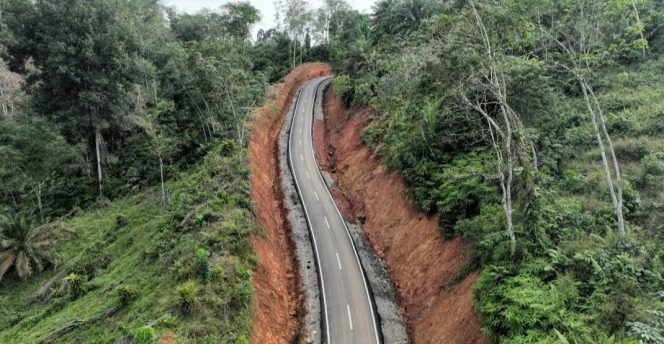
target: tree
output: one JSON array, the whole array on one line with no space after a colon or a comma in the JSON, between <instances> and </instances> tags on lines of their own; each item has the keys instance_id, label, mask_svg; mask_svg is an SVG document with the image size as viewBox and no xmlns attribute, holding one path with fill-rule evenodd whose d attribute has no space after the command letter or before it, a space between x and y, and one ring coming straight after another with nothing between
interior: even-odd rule
<instances>
[{"instance_id":1,"label":"tree","mask_svg":"<svg viewBox=\"0 0 664 344\"><path fill-rule=\"evenodd\" d=\"M233 42L238 43L245 42L250 35L251 26L260 21L260 12L248 2L232 2L226 4L221 7L222 11L221 17L224 23L227 35Z\"/></svg>"},{"instance_id":2,"label":"tree","mask_svg":"<svg viewBox=\"0 0 664 344\"><path fill-rule=\"evenodd\" d=\"M610 197L617 221L619 234L624 235L626 231L623 211L623 183L619 163L612 140L607 129L605 117L599 97L595 93L591 80L596 69L632 49L646 49L647 43L642 36L643 28L633 1L598 2L589 0L580 1L564 1L538 7L537 23L545 45L545 57L554 69L562 70L574 78L580 87L591 122L594 135L598 145ZM624 15L626 13L635 15L635 25L630 27ZM639 37L631 38L629 32L636 32ZM607 49L610 45L614 49Z\"/></svg>"},{"instance_id":3,"label":"tree","mask_svg":"<svg viewBox=\"0 0 664 344\"><path fill-rule=\"evenodd\" d=\"M312 18L312 13L308 8L308 3L304 0L277 0L275 3L279 17L282 17L286 32L292 40L289 49L291 68L294 68L298 62L298 49L299 51L299 63L302 63L303 59L303 45L307 27Z\"/></svg>"},{"instance_id":4,"label":"tree","mask_svg":"<svg viewBox=\"0 0 664 344\"><path fill-rule=\"evenodd\" d=\"M102 156L104 132L122 128L132 106L130 94L142 76L139 39L135 30L123 22L122 12L123 0L40 0L30 7L21 7L29 11L29 15L23 14L21 25L12 28L17 39L6 47L15 67L20 66L30 59L40 71L27 80L34 91L34 99L38 110L58 124L69 141L75 143L86 139L93 144L99 193L103 194ZM11 0L24 3L23 0Z\"/></svg>"},{"instance_id":5,"label":"tree","mask_svg":"<svg viewBox=\"0 0 664 344\"><path fill-rule=\"evenodd\" d=\"M53 225L46 225L35 227L31 225L26 215L14 215L4 216L0 215L0 281L9 269L13 266L21 280L28 277L33 273L35 266L38 271L42 271L46 264L55 264L55 259L50 250L58 243L58 238L63 232L55 233Z\"/></svg>"},{"instance_id":6,"label":"tree","mask_svg":"<svg viewBox=\"0 0 664 344\"><path fill-rule=\"evenodd\" d=\"M162 128L159 121L159 117L165 113L171 112L175 112L175 105L171 102L165 101L161 101L155 107L146 112L138 114L134 116L137 125L142 128L151 140L150 144L150 151L157 156L159 164L161 191L161 196L162 204L167 203L167 197L165 188L164 173L164 159L173 152L173 139L167 135L164 128Z\"/></svg>"},{"instance_id":7,"label":"tree","mask_svg":"<svg viewBox=\"0 0 664 344\"><path fill-rule=\"evenodd\" d=\"M0 58L0 120L7 119L11 119L14 117L17 104L16 96L22 82L22 78L17 74L10 71L5 63Z\"/></svg>"}]
</instances>

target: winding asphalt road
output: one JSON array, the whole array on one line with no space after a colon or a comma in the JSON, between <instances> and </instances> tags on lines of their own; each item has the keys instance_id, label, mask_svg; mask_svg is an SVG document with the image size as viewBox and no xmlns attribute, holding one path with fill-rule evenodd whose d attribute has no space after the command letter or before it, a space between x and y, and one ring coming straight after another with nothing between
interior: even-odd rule
<instances>
[{"instance_id":1,"label":"winding asphalt road","mask_svg":"<svg viewBox=\"0 0 664 344\"><path fill-rule=\"evenodd\" d=\"M294 99L296 103L289 139L289 163L304 207L314 244L314 251L317 257L323 298L322 310L323 334L323 342L328 343L348 344L353 343L363 344L380 343L378 326L368 288L358 256L345 223L320 173L314 153L312 139L312 127L314 119L314 108L318 86L330 77L324 77L309 81L303 87L298 97Z\"/></svg>"}]
</instances>

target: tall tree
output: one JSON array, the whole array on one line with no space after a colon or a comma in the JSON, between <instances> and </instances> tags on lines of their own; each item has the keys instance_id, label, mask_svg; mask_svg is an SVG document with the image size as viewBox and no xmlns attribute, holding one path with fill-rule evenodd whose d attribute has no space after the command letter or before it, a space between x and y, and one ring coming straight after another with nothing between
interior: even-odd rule
<instances>
[{"instance_id":1,"label":"tall tree","mask_svg":"<svg viewBox=\"0 0 664 344\"><path fill-rule=\"evenodd\" d=\"M122 14L126 2L119 0L38 0L33 5L23 0L10 0L29 13L15 15L22 18L21 25L11 27L16 38L7 48L14 66L22 66L30 59L39 71L28 79L38 110L56 122L71 143L87 139L94 151L99 193L103 193L103 171L102 158L104 133L121 127L132 106L130 94L142 75L139 40L135 29L125 23Z\"/></svg>"},{"instance_id":2,"label":"tall tree","mask_svg":"<svg viewBox=\"0 0 664 344\"><path fill-rule=\"evenodd\" d=\"M536 9L539 30L542 34L546 52L545 57L552 67L568 73L578 83L592 124L593 132L598 145L611 202L616 216L619 235L626 233L623 204L623 181L618 160L611 137L607 128L604 112L599 98L594 90L592 79L596 70L612 60L622 56L627 50L640 49L643 54L648 43L643 38L643 26L640 21L634 2L628 1L600 2L590 0L570 1L551 3L543 3ZM612 45L612 49L606 48Z\"/></svg>"},{"instance_id":3,"label":"tall tree","mask_svg":"<svg viewBox=\"0 0 664 344\"><path fill-rule=\"evenodd\" d=\"M298 51L299 53L299 63L302 63L303 57L303 51L302 47L304 43L305 34L312 17L312 13L309 9L306 0L277 0L275 3L278 14L278 18L282 18L285 31L291 37L290 52L290 56L291 68L294 68L298 62Z\"/></svg>"},{"instance_id":4,"label":"tall tree","mask_svg":"<svg viewBox=\"0 0 664 344\"><path fill-rule=\"evenodd\" d=\"M249 39L251 27L260 20L260 15L259 10L254 7L248 2L232 2L226 4L221 7L222 12L222 16L227 34L230 40L237 43L243 42Z\"/></svg>"}]
</instances>

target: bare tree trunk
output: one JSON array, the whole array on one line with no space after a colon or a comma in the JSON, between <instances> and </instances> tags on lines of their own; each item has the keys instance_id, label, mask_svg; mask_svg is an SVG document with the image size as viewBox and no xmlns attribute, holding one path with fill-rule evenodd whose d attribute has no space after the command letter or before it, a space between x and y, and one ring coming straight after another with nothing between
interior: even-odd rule
<instances>
[{"instance_id":1,"label":"bare tree trunk","mask_svg":"<svg viewBox=\"0 0 664 344\"><path fill-rule=\"evenodd\" d=\"M618 223L618 231L620 235L624 235L625 233L624 219L622 205L622 201L616 194L616 188L614 187L613 178L609 165L605 149L605 145L603 141L598 122L598 115L591 102L589 92L589 87L586 81L582 77L578 77L580 82L586 104L592 121L593 129L600 151L604 171L607 182L612 203ZM622 188L619 184L618 189L620 193L620 198L622 198ZM617 168L617 161L614 160L614 167L619 171ZM612 158L615 159L615 154L614 152ZM607 131L604 135L608 135Z\"/></svg>"},{"instance_id":2,"label":"bare tree trunk","mask_svg":"<svg viewBox=\"0 0 664 344\"><path fill-rule=\"evenodd\" d=\"M513 228L512 209L511 190L511 186L513 175L510 161L508 164L508 176L506 181L505 172L503 169L503 156L500 148L497 142L497 138L493 131L492 125L488 123L493 148L496 154L496 166L502 193L501 203L506 217L506 225L509 237L510 237L510 252L512 257L514 256L516 248L516 240ZM508 153L508 161L511 159L511 153Z\"/></svg>"},{"instance_id":3,"label":"bare tree trunk","mask_svg":"<svg viewBox=\"0 0 664 344\"><path fill-rule=\"evenodd\" d=\"M512 215L513 211L512 204L512 196L511 189L513 181L513 164L512 141L513 131L507 111L504 106L501 106L501 111L503 114L503 119L505 122L506 130L507 134L505 138L505 148L507 156L507 182L503 181L504 195L505 200L503 204L506 216L507 230L510 237L511 248L510 252L512 257L515 255L516 245L516 241L513 226L513 220Z\"/></svg>"},{"instance_id":4,"label":"bare tree trunk","mask_svg":"<svg viewBox=\"0 0 664 344\"><path fill-rule=\"evenodd\" d=\"M164 168L163 161L161 153L158 153L159 162L160 166L161 189L161 195L162 205L167 203L166 202L166 195L164 181Z\"/></svg>"},{"instance_id":5,"label":"bare tree trunk","mask_svg":"<svg viewBox=\"0 0 664 344\"><path fill-rule=\"evenodd\" d=\"M611 138L606 127L604 115L598 99L590 85L586 83L586 88L592 98L595 105L597 118L607 143L607 147L612 161L612 167L613 167L616 180L615 186L617 202L615 207L618 224L618 232L622 235L626 233L623 211L623 184L619 164Z\"/></svg>"},{"instance_id":6,"label":"bare tree trunk","mask_svg":"<svg viewBox=\"0 0 664 344\"><path fill-rule=\"evenodd\" d=\"M37 202L40 215L42 222L44 221L43 205L41 195L41 182L39 182L37 183L36 192Z\"/></svg>"},{"instance_id":7,"label":"bare tree trunk","mask_svg":"<svg viewBox=\"0 0 664 344\"><path fill-rule=\"evenodd\" d=\"M530 143L532 156L533 160L533 166L535 171L538 171L538 162L537 151L534 143L531 141Z\"/></svg>"},{"instance_id":8,"label":"bare tree trunk","mask_svg":"<svg viewBox=\"0 0 664 344\"><path fill-rule=\"evenodd\" d=\"M513 169L514 161L512 143L514 133L520 128L520 121L516 115L512 112L507 103L506 89L504 77L496 65L490 39L482 19L476 8L474 1L470 0L470 4L477 24L480 31L490 66L490 70L488 78L490 85L490 91L496 98L499 104L505 127L503 137L507 159L507 179L503 170L503 157L501 150L493 133L492 124L498 128L498 126L491 120L489 115L483 110L479 104L475 107L487 120L491 132L492 144L496 152L498 173L500 181L502 193L502 204L506 217L506 227L510 240L510 249L511 257L514 257L516 252L516 240L513 225L512 185L513 181ZM514 129L512 124L514 120Z\"/></svg>"},{"instance_id":9,"label":"bare tree trunk","mask_svg":"<svg viewBox=\"0 0 664 344\"><path fill-rule=\"evenodd\" d=\"M103 185L101 158L100 150L100 146L101 134L98 126L96 126L95 129L95 144L96 158L97 170L98 180L99 194L103 196Z\"/></svg>"},{"instance_id":10,"label":"bare tree trunk","mask_svg":"<svg viewBox=\"0 0 664 344\"><path fill-rule=\"evenodd\" d=\"M10 190L10 194L12 198L13 204L15 208L18 208L17 202L15 197L12 190L11 192Z\"/></svg>"}]
</instances>

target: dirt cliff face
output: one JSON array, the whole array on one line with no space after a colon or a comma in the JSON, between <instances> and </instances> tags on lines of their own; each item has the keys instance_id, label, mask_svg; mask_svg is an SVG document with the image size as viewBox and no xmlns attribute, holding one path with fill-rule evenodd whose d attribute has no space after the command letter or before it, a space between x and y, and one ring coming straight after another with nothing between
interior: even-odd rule
<instances>
[{"instance_id":1,"label":"dirt cliff face","mask_svg":"<svg viewBox=\"0 0 664 344\"><path fill-rule=\"evenodd\" d=\"M340 188L334 193L339 203L344 204L344 216L361 218L364 230L375 251L385 262L389 274L396 288L400 305L407 321L412 340L416 343L489 343L480 333L481 325L472 307L473 287L479 276L474 272L450 289L444 288L464 263L464 244L460 239L444 240L437 228L438 218L428 217L417 210L405 196L405 185L397 173L387 174L379 161L362 141L362 133L369 120L369 110L362 110L349 116L347 109L343 108L330 88L326 94L325 105L325 121L316 123L314 127L314 145L321 167L331 173Z\"/></svg>"},{"instance_id":2,"label":"dirt cliff face","mask_svg":"<svg viewBox=\"0 0 664 344\"><path fill-rule=\"evenodd\" d=\"M283 194L280 181L278 155L278 136L291 100L297 90L305 81L321 76L331 74L331 68L327 64L315 63L307 63L296 68L284 78L285 82L272 87L265 99L265 105L255 111L253 119L254 128L249 145L251 193L255 205L256 215L264 231L263 235L252 235L251 245L259 261L253 275L254 294L252 308L252 343L290 343L298 340L300 325L302 302L300 295L297 266L294 258L293 249L287 217L283 202Z\"/></svg>"}]
</instances>

